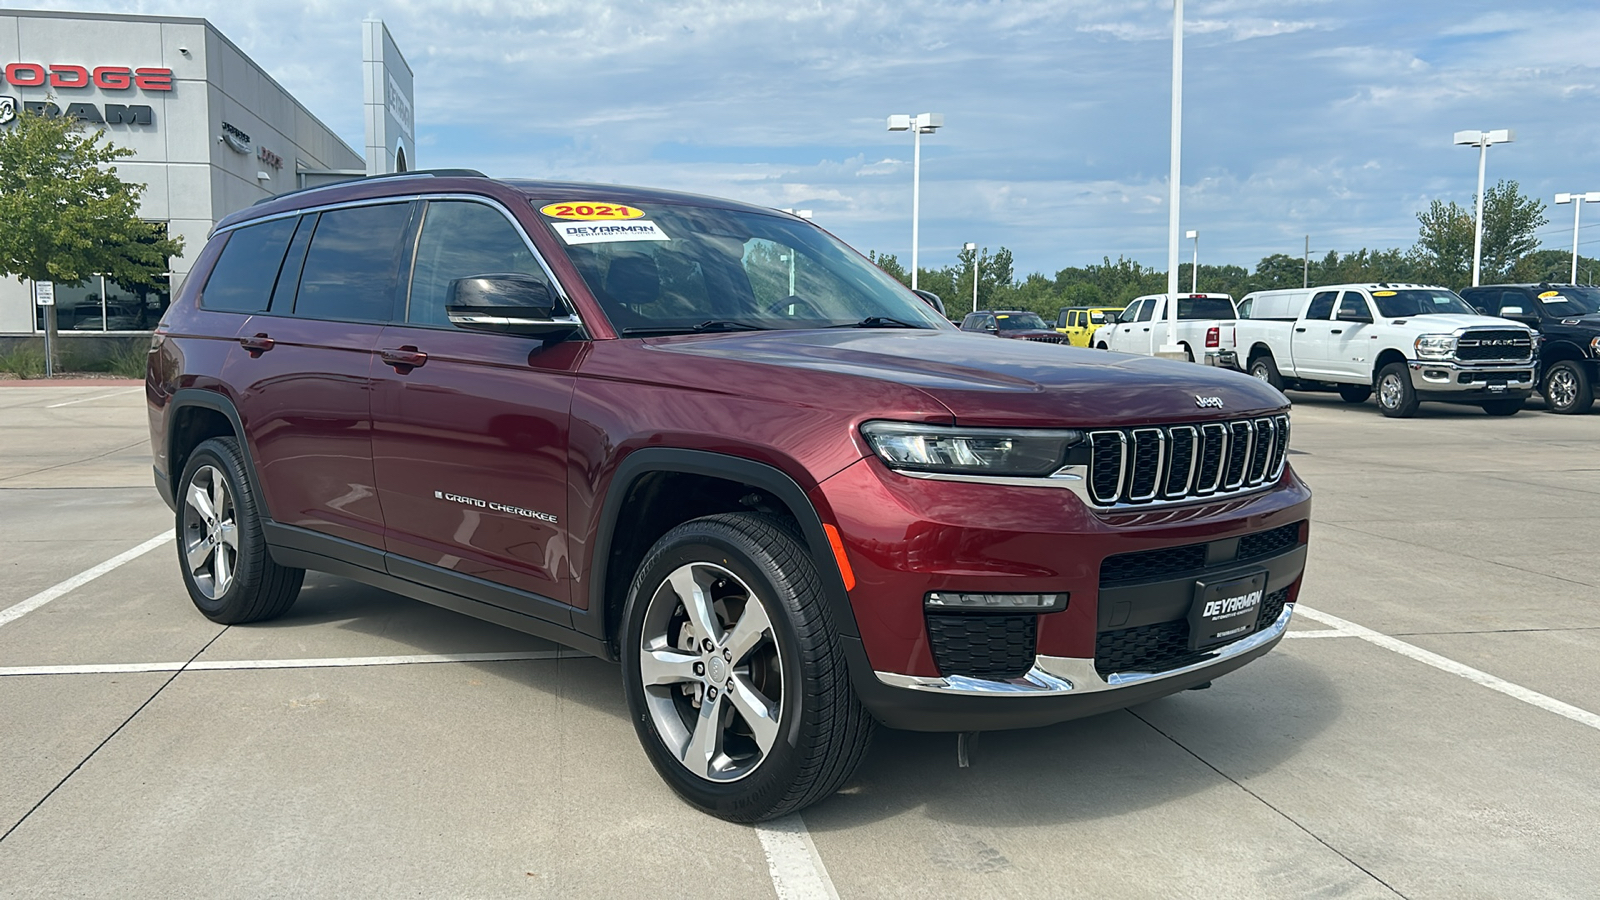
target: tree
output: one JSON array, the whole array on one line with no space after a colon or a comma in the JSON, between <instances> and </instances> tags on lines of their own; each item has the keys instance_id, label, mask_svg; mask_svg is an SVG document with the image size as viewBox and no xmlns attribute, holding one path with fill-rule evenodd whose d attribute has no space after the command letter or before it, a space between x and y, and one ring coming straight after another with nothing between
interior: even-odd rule
<instances>
[{"instance_id":1,"label":"tree","mask_svg":"<svg viewBox=\"0 0 1600 900\"><path fill-rule=\"evenodd\" d=\"M1429 209L1417 215L1420 224L1418 240L1413 250L1413 255L1424 280L1454 289L1459 289L1470 284L1475 225L1473 212L1452 201L1448 203L1436 199L1431 202Z\"/></svg>"},{"instance_id":2,"label":"tree","mask_svg":"<svg viewBox=\"0 0 1600 900\"><path fill-rule=\"evenodd\" d=\"M1518 259L1536 249L1539 242L1535 232L1548 223L1543 201L1520 194L1519 182L1502 180L1485 192L1482 255L1482 273L1484 281L1501 281L1507 276Z\"/></svg>"},{"instance_id":3,"label":"tree","mask_svg":"<svg viewBox=\"0 0 1600 900\"><path fill-rule=\"evenodd\" d=\"M1568 282L1572 277L1571 254L1570 250L1540 250L1525 255L1515 262L1506 280L1515 283L1542 283L1563 284ZM1595 259L1579 255L1579 283L1587 283L1595 275L1600 275L1600 267Z\"/></svg>"},{"instance_id":4,"label":"tree","mask_svg":"<svg viewBox=\"0 0 1600 900\"><path fill-rule=\"evenodd\" d=\"M1481 278L1486 281L1497 281L1506 278L1518 259L1538 247L1536 231L1548 222L1543 201L1521 195L1519 182L1502 180L1485 192L1483 233L1481 252ZM1469 209L1454 203L1434 200L1427 211L1418 214L1419 237L1413 256L1424 279L1458 290L1471 283L1476 207Z\"/></svg>"},{"instance_id":5,"label":"tree","mask_svg":"<svg viewBox=\"0 0 1600 900\"><path fill-rule=\"evenodd\" d=\"M22 111L9 129L0 130L0 223L0 274L28 280L75 284L98 272L129 285L152 285L167 270L169 257L182 253L182 242L166 236L164 225L143 222L138 216L138 203L145 186L123 182L118 176L114 161L134 155L132 150L104 142L104 131L83 129L81 121L63 116L50 118Z\"/></svg>"},{"instance_id":6,"label":"tree","mask_svg":"<svg viewBox=\"0 0 1600 900\"><path fill-rule=\"evenodd\" d=\"M948 306L951 302L960 303L964 297L966 304L970 305L973 294L973 260L975 253L978 261L978 308L1008 308L1015 305L1015 300L1011 298L1014 276L1012 251L1002 246L992 256L985 247L978 251L962 249L959 253L957 265L948 270L953 277L952 297L944 297Z\"/></svg>"},{"instance_id":7,"label":"tree","mask_svg":"<svg viewBox=\"0 0 1600 900\"><path fill-rule=\"evenodd\" d=\"M896 256L892 254L878 254L874 251L869 251L868 258L887 274L895 278L909 287L910 283L910 275L899 262Z\"/></svg>"}]
</instances>

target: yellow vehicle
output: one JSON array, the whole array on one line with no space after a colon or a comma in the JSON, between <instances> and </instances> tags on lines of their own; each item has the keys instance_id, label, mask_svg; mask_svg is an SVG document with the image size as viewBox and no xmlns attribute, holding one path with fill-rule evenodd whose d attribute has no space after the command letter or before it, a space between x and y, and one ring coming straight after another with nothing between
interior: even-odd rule
<instances>
[{"instance_id":1,"label":"yellow vehicle","mask_svg":"<svg viewBox=\"0 0 1600 900\"><path fill-rule=\"evenodd\" d=\"M1122 308L1116 307L1063 307L1059 312L1055 330L1067 336L1069 345L1087 347L1094 332L1099 327L1112 321L1112 315L1121 312Z\"/></svg>"}]
</instances>

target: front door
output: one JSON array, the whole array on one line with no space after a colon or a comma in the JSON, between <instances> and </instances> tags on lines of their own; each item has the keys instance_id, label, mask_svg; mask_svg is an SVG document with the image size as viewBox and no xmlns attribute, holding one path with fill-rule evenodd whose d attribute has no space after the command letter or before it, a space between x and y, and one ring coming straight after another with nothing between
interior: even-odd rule
<instances>
[{"instance_id":1,"label":"front door","mask_svg":"<svg viewBox=\"0 0 1600 900\"><path fill-rule=\"evenodd\" d=\"M569 621L570 579L567 530L568 426L576 369L588 345L581 340L545 345L537 338L462 330L449 324L445 308L450 282L468 276L513 273L549 278L519 227L497 206L469 200L435 200L425 205L401 319L382 333L374 374L373 453L379 495L385 512L391 573L563 624Z\"/></svg>"},{"instance_id":2,"label":"front door","mask_svg":"<svg viewBox=\"0 0 1600 900\"><path fill-rule=\"evenodd\" d=\"M1113 328L1110 349L1122 352L1148 354L1150 350L1150 337L1151 317L1155 303L1154 299L1146 298L1128 309L1132 316L1126 314L1124 319Z\"/></svg>"},{"instance_id":3,"label":"front door","mask_svg":"<svg viewBox=\"0 0 1600 900\"><path fill-rule=\"evenodd\" d=\"M1340 315L1353 314L1372 319L1372 311L1366 298L1360 291L1347 290L1343 292L1330 328L1330 337L1327 345L1329 358L1328 369L1333 374L1342 376L1347 381L1370 380L1373 376L1374 347L1377 335L1372 324L1341 319Z\"/></svg>"},{"instance_id":4,"label":"front door","mask_svg":"<svg viewBox=\"0 0 1600 900\"><path fill-rule=\"evenodd\" d=\"M1330 355L1332 349L1331 344L1335 329L1343 330L1341 326L1332 320L1334 309L1338 295L1338 291L1325 291L1315 294L1309 303L1304 317L1295 323L1291 343L1291 348L1294 370L1297 375L1313 377L1332 374Z\"/></svg>"}]
</instances>

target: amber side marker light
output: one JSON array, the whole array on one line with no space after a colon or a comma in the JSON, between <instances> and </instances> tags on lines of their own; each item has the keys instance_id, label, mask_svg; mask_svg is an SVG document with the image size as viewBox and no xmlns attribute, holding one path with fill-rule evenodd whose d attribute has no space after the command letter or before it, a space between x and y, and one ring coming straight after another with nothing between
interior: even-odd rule
<instances>
[{"instance_id":1,"label":"amber side marker light","mask_svg":"<svg viewBox=\"0 0 1600 900\"><path fill-rule=\"evenodd\" d=\"M856 580L846 554L841 537L836 527L831 524L824 524L824 529L841 574L846 591L852 590L856 584Z\"/></svg>"}]
</instances>

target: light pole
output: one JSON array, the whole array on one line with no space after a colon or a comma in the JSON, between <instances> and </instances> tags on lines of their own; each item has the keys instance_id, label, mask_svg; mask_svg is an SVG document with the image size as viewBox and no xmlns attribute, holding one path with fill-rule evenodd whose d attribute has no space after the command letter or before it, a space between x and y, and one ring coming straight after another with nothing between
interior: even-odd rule
<instances>
[{"instance_id":1,"label":"light pole","mask_svg":"<svg viewBox=\"0 0 1600 900\"><path fill-rule=\"evenodd\" d=\"M1198 293L1197 285L1198 271L1198 230L1188 230L1185 237L1194 241L1193 260L1192 265L1191 294Z\"/></svg>"},{"instance_id":2,"label":"light pole","mask_svg":"<svg viewBox=\"0 0 1600 900\"><path fill-rule=\"evenodd\" d=\"M973 276L973 304L972 311L975 313L977 309L978 297L978 261L977 244L970 242L964 243L964 250L968 251L972 253Z\"/></svg>"},{"instance_id":3,"label":"light pole","mask_svg":"<svg viewBox=\"0 0 1600 900\"><path fill-rule=\"evenodd\" d=\"M1571 283L1577 285L1580 210L1583 202L1600 202L1600 192L1589 192L1585 193L1559 193L1555 195L1555 203L1560 204L1572 203L1574 207L1574 234L1572 256L1572 266Z\"/></svg>"},{"instance_id":4,"label":"light pole","mask_svg":"<svg viewBox=\"0 0 1600 900\"><path fill-rule=\"evenodd\" d=\"M1480 149L1478 172L1472 286L1478 286L1480 282L1481 260L1481 249L1484 213L1484 191L1487 147L1492 144L1513 142L1515 138L1514 131L1509 128L1491 131L1459 131L1454 134L1453 144L1475 146Z\"/></svg>"},{"instance_id":5,"label":"light pole","mask_svg":"<svg viewBox=\"0 0 1600 900\"><path fill-rule=\"evenodd\" d=\"M1156 355L1169 358L1185 359L1185 353L1177 342L1177 309L1179 242L1179 209L1181 152L1183 0L1174 0L1171 114L1170 135L1169 205L1167 302L1167 321L1166 338Z\"/></svg>"},{"instance_id":6,"label":"light pole","mask_svg":"<svg viewBox=\"0 0 1600 900\"><path fill-rule=\"evenodd\" d=\"M920 201L920 140L922 134L934 132L944 124L943 113L922 113L915 115L892 115L888 117L887 129L891 131L912 131L914 136L913 208L912 223L911 286L914 291L918 285L918 236Z\"/></svg>"}]
</instances>

